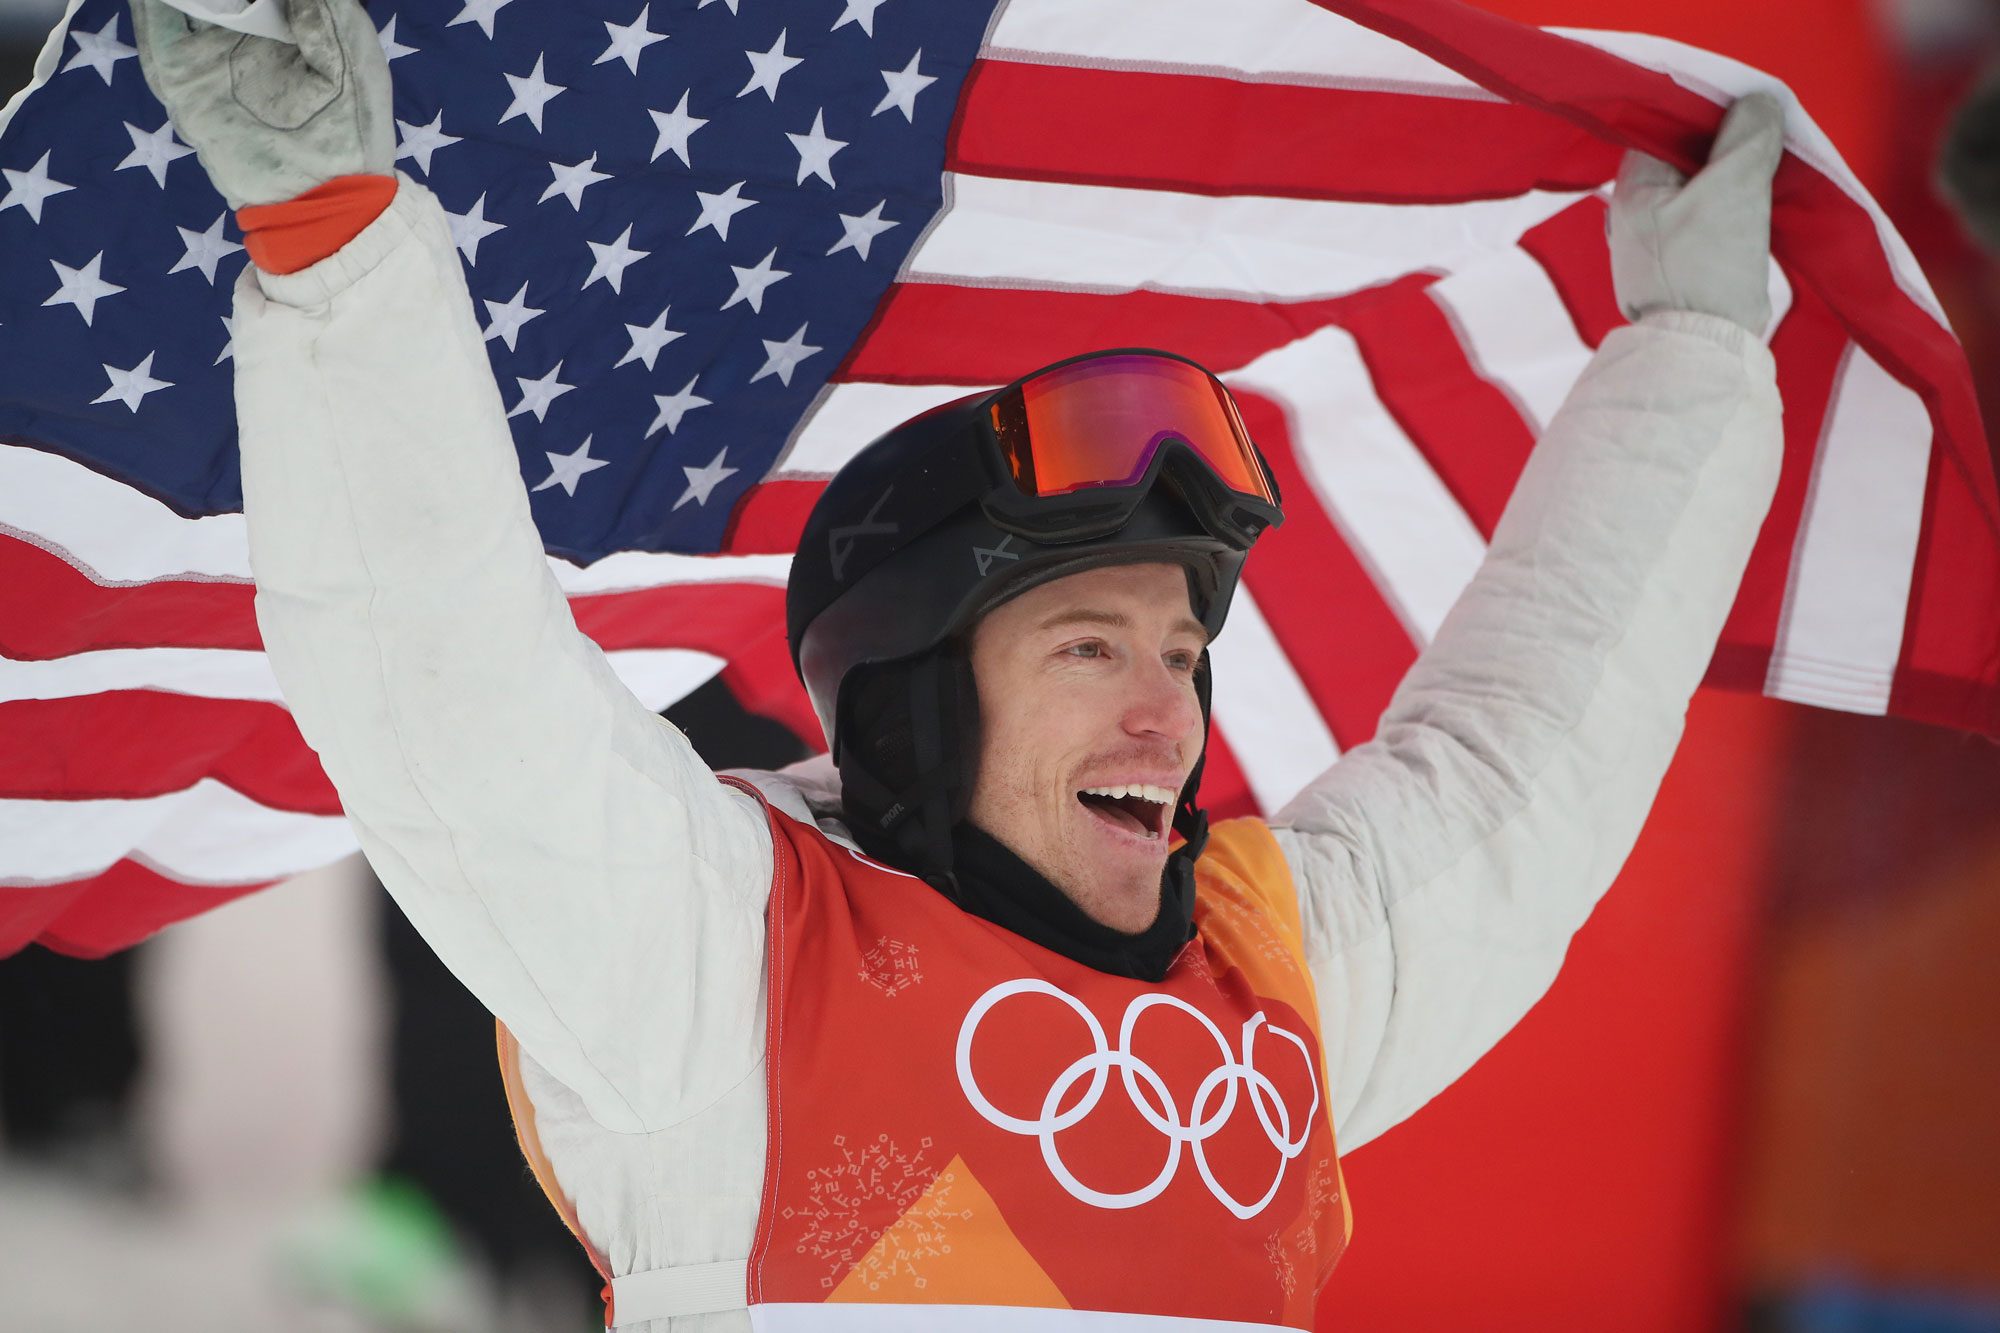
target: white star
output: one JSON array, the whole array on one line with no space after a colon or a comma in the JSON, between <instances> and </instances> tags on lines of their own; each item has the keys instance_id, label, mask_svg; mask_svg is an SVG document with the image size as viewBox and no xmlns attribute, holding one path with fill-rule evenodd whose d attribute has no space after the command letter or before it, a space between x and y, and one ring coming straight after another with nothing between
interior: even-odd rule
<instances>
[{"instance_id":1,"label":"white star","mask_svg":"<svg viewBox=\"0 0 2000 1333\"><path fill-rule=\"evenodd\" d=\"M555 399L572 390L575 386L559 382L558 377L562 368L560 360L553 369L540 379L515 377L523 395L520 401L505 414L510 418L529 412L534 414L538 422L545 421L547 410Z\"/></svg>"},{"instance_id":2,"label":"white star","mask_svg":"<svg viewBox=\"0 0 2000 1333\"><path fill-rule=\"evenodd\" d=\"M771 101L775 102L779 80L793 68L802 62L802 58L792 57L785 54L787 30L782 30L772 49L762 53L745 51L754 72L737 97L745 96L756 90L764 90Z\"/></svg>"},{"instance_id":3,"label":"white star","mask_svg":"<svg viewBox=\"0 0 2000 1333\"><path fill-rule=\"evenodd\" d=\"M489 299L483 300L489 315L489 323L484 332L483 340L501 339L510 351L515 350L517 337L524 324L546 311L527 306L524 299L528 284L525 280L514 297L504 303Z\"/></svg>"},{"instance_id":4,"label":"white star","mask_svg":"<svg viewBox=\"0 0 2000 1333\"><path fill-rule=\"evenodd\" d=\"M683 336L682 332L664 327L669 308L664 308L651 324L643 326L624 325L631 340L631 349L614 364L621 366L635 360L642 360L648 372L653 369L658 352L666 345Z\"/></svg>"},{"instance_id":5,"label":"white star","mask_svg":"<svg viewBox=\"0 0 2000 1333\"><path fill-rule=\"evenodd\" d=\"M847 145L848 141L833 140L825 134L823 126L823 111L817 112L811 132L805 135L786 133L787 137L799 154L800 159L795 184L802 184L810 176L818 177L830 185L835 184L831 169L831 158Z\"/></svg>"},{"instance_id":6,"label":"white star","mask_svg":"<svg viewBox=\"0 0 2000 1333\"><path fill-rule=\"evenodd\" d=\"M44 153L37 163L25 171L0 168L0 176L4 176L8 186L6 194L0 198L0 210L15 206L21 206L36 223L40 223L42 205L49 197L76 188L71 185L52 180L46 172L52 150Z\"/></svg>"},{"instance_id":7,"label":"white star","mask_svg":"<svg viewBox=\"0 0 2000 1333\"><path fill-rule=\"evenodd\" d=\"M465 256L468 264L477 264L477 249L486 237L505 228L505 224L486 221L484 213L485 194L483 192L465 214L457 214L446 210L447 220L455 245Z\"/></svg>"},{"instance_id":8,"label":"white star","mask_svg":"<svg viewBox=\"0 0 2000 1333\"><path fill-rule=\"evenodd\" d=\"M738 0L722 0L727 6L733 15L738 14ZM698 0L697 9L704 8L710 4L716 2L716 0Z\"/></svg>"},{"instance_id":9,"label":"white star","mask_svg":"<svg viewBox=\"0 0 2000 1333\"><path fill-rule=\"evenodd\" d=\"M116 63L120 60L137 55L136 48L119 40L116 35L118 19L115 15L97 33L72 30L70 36L77 42L77 49L59 72L82 66L90 68L98 72L107 86L111 84Z\"/></svg>"},{"instance_id":10,"label":"white star","mask_svg":"<svg viewBox=\"0 0 2000 1333\"><path fill-rule=\"evenodd\" d=\"M500 119L501 124L518 115L526 117L539 133L543 128L542 119L544 106L556 96L565 91L567 87L546 81L543 76L545 57L539 55L535 67L529 76L504 75L515 96Z\"/></svg>"},{"instance_id":11,"label":"white star","mask_svg":"<svg viewBox=\"0 0 2000 1333\"><path fill-rule=\"evenodd\" d=\"M395 160L412 159L427 177L432 172L432 155L439 149L461 141L461 137L446 134L441 130L442 112L441 108L430 123L420 126L398 120L395 123L399 132L400 146L395 154Z\"/></svg>"},{"instance_id":12,"label":"white star","mask_svg":"<svg viewBox=\"0 0 2000 1333\"><path fill-rule=\"evenodd\" d=\"M675 110L670 113L649 111L659 133L650 158L656 161L663 153L672 150L685 165L691 166L688 151L688 141L692 133L708 123L707 119L693 117L687 113L688 95L685 91Z\"/></svg>"},{"instance_id":13,"label":"white star","mask_svg":"<svg viewBox=\"0 0 2000 1333\"><path fill-rule=\"evenodd\" d=\"M211 365L218 365L225 359L233 359L233 345L234 323L232 316L220 316L224 324L226 337L224 345Z\"/></svg>"},{"instance_id":14,"label":"white star","mask_svg":"<svg viewBox=\"0 0 2000 1333\"><path fill-rule=\"evenodd\" d=\"M512 0L466 0L459 12L446 26L452 26L475 21L490 40L494 35L494 20L499 10Z\"/></svg>"},{"instance_id":15,"label":"white star","mask_svg":"<svg viewBox=\"0 0 2000 1333\"><path fill-rule=\"evenodd\" d=\"M100 266L103 255L101 251L81 268L71 268L57 261L50 261L58 274L60 282L58 290L43 302L44 306L70 304L78 310L87 326L93 322L95 302L105 297L124 291L123 287L103 281L100 275Z\"/></svg>"},{"instance_id":16,"label":"white star","mask_svg":"<svg viewBox=\"0 0 2000 1333\"><path fill-rule=\"evenodd\" d=\"M409 54L415 53L418 49L398 42L395 35L396 24L399 16L392 16L378 32L378 40L387 62L391 62Z\"/></svg>"},{"instance_id":17,"label":"white star","mask_svg":"<svg viewBox=\"0 0 2000 1333\"><path fill-rule=\"evenodd\" d=\"M633 229L629 224L619 238L610 243L587 242L594 255L593 266L583 285L584 290L601 278L617 293L621 292L622 276L625 268L652 253L631 248L628 243Z\"/></svg>"},{"instance_id":18,"label":"white star","mask_svg":"<svg viewBox=\"0 0 2000 1333\"><path fill-rule=\"evenodd\" d=\"M735 214L754 205L759 201L740 198L739 192L747 182L739 181L722 193L696 192L701 206L698 217L684 235L691 235L705 226L712 227L721 239L726 240L730 222Z\"/></svg>"},{"instance_id":19,"label":"white star","mask_svg":"<svg viewBox=\"0 0 2000 1333\"><path fill-rule=\"evenodd\" d=\"M694 394L693 390L699 376L691 379L681 391L671 396L654 395L658 413L646 432L647 439L655 434L664 426L670 435L674 433L686 413L697 408L710 405L712 401Z\"/></svg>"},{"instance_id":20,"label":"white star","mask_svg":"<svg viewBox=\"0 0 2000 1333\"><path fill-rule=\"evenodd\" d=\"M176 226L186 250L182 258L168 272L173 273L188 269L198 269L212 285L216 280L216 267L218 262L228 255L242 250L243 246L221 236L226 214L219 214L209 228L200 232Z\"/></svg>"},{"instance_id":21,"label":"white star","mask_svg":"<svg viewBox=\"0 0 2000 1333\"><path fill-rule=\"evenodd\" d=\"M532 489L537 492L559 484L569 496L573 497L579 480L589 472L609 464L609 460L589 458L589 450L593 437L587 436L577 450L567 455L559 455L553 452L544 451L552 467L551 475Z\"/></svg>"},{"instance_id":22,"label":"white star","mask_svg":"<svg viewBox=\"0 0 2000 1333\"><path fill-rule=\"evenodd\" d=\"M576 211L580 212L582 192L591 185L610 178L608 174L596 172L593 167L598 155L594 152L586 161L567 166L552 162L553 183L545 189L537 202L544 202L558 195L566 197Z\"/></svg>"},{"instance_id":23,"label":"white star","mask_svg":"<svg viewBox=\"0 0 2000 1333\"><path fill-rule=\"evenodd\" d=\"M885 231L898 225L896 221L883 219L881 215L886 203L885 199L863 215L839 215L844 231L842 239L834 244L826 253L830 255L844 249L854 249L865 262L868 258L873 239Z\"/></svg>"},{"instance_id":24,"label":"white star","mask_svg":"<svg viewBox=\"0 0 2000 1333\"><path fill-rule=\"evenodd\" d=\"M807 325L802 323L800 329L789 339L782 342L762 340L767 356L766 364L750 379L753 383L775 373L788 388L793 370L804 360L823 349L803 342Z\"/></svg>"},{"instance_id":25,"label":"white star","mask_svg":"<svg viewBox=\"0 0 2000 1333\"><path fill-rule=\"evenodd\" d=\"M620 26L604 20L604 25L610 37L610 45L592 64L601 64L616 59L622 59L632 74L637 74L640 55L646 47L666 39L666 34L651 32L647 26L650 4L643 6L635 20L630 25Z\"/></svg>"},{"instance_id":26,"label":"white star","mask_svg":"<svg viewBox=\"0 0 2000 1333\"><path fill-rule=\"evenodd\" d=\"M754 268L730 266L737 279L735 291L721 309L727 309L742 301L747 301L755 312L761 313L761 301L766 288L790 275L788 271L774 270L771 266L776 252L774 247Z\"/></svg>"},{"instance_id":27,"label":"white star","mask_svg":"<svg viewBox=\"0 0 2000 1333\"><path fill-rule=\"evenodd\" d=\"M92 400L93 404L115 401L124 403L135 415L143 398L149 393L172 386L172 382L152 378L150 373L155 353L150 353L131 370L120 370L108 364L101 363L109 379L110 387L96 398Z\"/></svg>"},{"instance_id":28,"label":"white star","mask_svg":"<svg viewBox=\"0 0 2000 1333\"><path fill-rule=\"evenodd\" d=\"M168 165L177 159L193 154L194 150L177 142L170 119L153 131L143 131L127 121L123 124L133 145L132 151L119 162L115 170L144 167L153 175L157 185L164 189Z\"/></svg>"},{"instance_id":29,"label":"white star","mask_svg":"<svg viewBox=\"0 0 2000 1333\"><path fill-rule=\"evenodd\" d=\"M690 502L705 506L712 492L719 483L740 470L736 468L723 466L727 451L725 446L708 465L698 468L682 465L689 483L688 488L672 507L675 511Z\"/></svg>"},{"instance_id":30,"label":"white star","mask_svg":"<svg viewBox=\"0 0 2000 1333\"><path fill-rule=\"evenodd\" d=\"M845 0L845 10L833 25L831 30L836 30L851 22L858 24L867 35L873 36L872 22L876 11L886 0Z\"/></svg>"},{"instance_id":31,"label":"white star","mask_svg":"<svg viewBox=\"0 0 2000 1333\"><path fill-rule=\"evenodd\" d=\"M880 71L888 90L870 115L878 115L892 106L901 111L909 122L914 122L914 105L917 95L937 80L935 76L926 76L917 71L922 52L920 47L902 71Z\"/></svg>"}]
</instances>

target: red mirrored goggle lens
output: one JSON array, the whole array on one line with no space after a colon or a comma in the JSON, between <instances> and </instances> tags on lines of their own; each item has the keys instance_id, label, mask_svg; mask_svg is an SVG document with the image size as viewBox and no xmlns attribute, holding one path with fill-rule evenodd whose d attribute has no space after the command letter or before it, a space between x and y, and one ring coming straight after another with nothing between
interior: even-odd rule
<instances>
[{"instance_id":1,"label":"red mirrored goggle lens","mask_svg":"<svg viewBox=\"0 0 2000 1333\"><path fill-rule=\"evenodd\" d=\"M1198 366L1169 358L1134 354L1093 358L1057 368L1027 380L993 406L992 420L1003 458L1013 482L1024 495L1049 497L1092 487L1115 487L1137 483L1164 444L1178 439L1194 450L1229 490L1277 504L1275 494L1225 389Z\"/></svg>"}]
</instances>

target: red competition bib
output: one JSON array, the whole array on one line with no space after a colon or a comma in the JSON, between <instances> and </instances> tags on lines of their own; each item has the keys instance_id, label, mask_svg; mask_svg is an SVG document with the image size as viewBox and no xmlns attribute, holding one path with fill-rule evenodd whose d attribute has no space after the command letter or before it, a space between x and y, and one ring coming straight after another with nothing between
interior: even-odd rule
<instances>
[{"instance_id":1,"label":"red competition bib","mask_svg":"<svg viewBox=\"0 0 2000 1333\"><path fill-rule=\"evenodd\" d=\"M860 856L808 825L773 811L776 872L770 910L769 1157L748 1293L754 1327L767 1331L1310 1328L1317 1296L1352 1230L1331 1124L1314 1000L1290 873L1266 825L1250 819L1219 824L1197 866L1196 936L1160 984L1105 975L962 911L921 881Z\"/></svg>"}]
</instances>

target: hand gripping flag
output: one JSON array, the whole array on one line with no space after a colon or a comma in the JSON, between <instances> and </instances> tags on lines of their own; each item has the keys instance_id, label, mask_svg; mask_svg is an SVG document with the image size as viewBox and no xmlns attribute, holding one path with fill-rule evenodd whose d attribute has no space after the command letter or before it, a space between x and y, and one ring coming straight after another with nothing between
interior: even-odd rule
<instances>
[{"instance_id":1,"label":"hand gripping flag","mask_svg":"<svg viewBox=\"0 0 2000 1333\"><path fill-rule=\"evenodd\" d=\"M394 74L401 168L441 196L452 222L541 531L579 622L641 698L660 707L719 670L750 704L815 734L781 640L786 557L823 477L879 430L929 406L1073 352L1121 344L1175 347L1225 374L1281 479L1291 516L1251 563L1219 656L1208 799L1217 810L1270 809L1360 740L1471 575L1533 441L1600 340L1617 322L1604 237L1605 193L1627 146L1696 169L1727 101L1771 80L1724 58L1643 36L1534 30L1442 0L1019 0L1000 6L895 0L379 0L369 6ZM228 292L245 261L229 215L141 80L122 4L78 0L0 130L0 953L34 939L84 955L120 947L171 920L350 852L352 838L259 653L235 455ZM2000 735L2000 505L1963 355L1912 256L1818 130L1795 107L1776 189L1772 329L1788 432L1781 484L1708 678L1710 683Z\"/></svg>"}]
</instances>

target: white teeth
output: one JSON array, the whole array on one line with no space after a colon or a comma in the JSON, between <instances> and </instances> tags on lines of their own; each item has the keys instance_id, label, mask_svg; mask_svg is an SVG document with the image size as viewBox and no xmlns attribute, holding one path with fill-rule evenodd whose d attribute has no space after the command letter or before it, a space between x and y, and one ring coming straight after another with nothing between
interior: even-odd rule
<instances>
[{"instance_id":1,"label":"white teeth","mask_svg":"<svg viewBox=\"0 0 2000 1333\"><path fill-rule=\"evenodd\" d=\"M1112 798L1136 797L1156 804L1171 805L1176 797L1173 792L1163 787L1141 784L1122 785L1085 788L1082 793Z\"/></svg>"}]
</instances>

